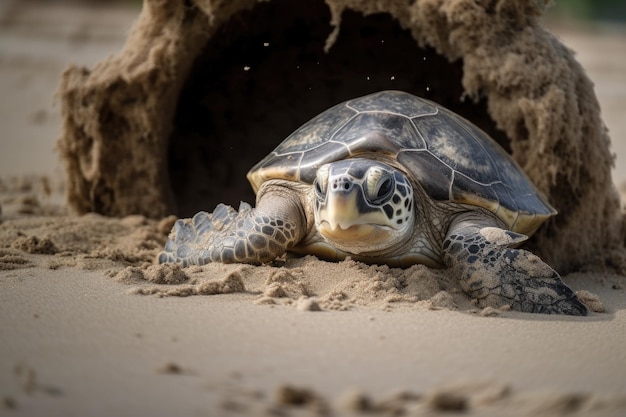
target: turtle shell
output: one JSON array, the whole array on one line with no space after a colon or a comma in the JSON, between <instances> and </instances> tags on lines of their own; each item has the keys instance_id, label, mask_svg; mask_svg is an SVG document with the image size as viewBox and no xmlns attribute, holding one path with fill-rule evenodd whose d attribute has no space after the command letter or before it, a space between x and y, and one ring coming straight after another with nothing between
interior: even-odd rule
<instances>
[{"instance_id":1,"label":"turtle shell","mask_svg":"<svg viewBox=\"0 0 626 417\"><path fill-rule=\"evenodd\" d=\"M504 221L511 230L530 235L544 220L557 213L539 193L516 162L487 134L467 120L435 103L400 91L383 91L338 104L315 117L291 134L270 154L251 169L247 176L256 193L263 181L270 179L282 179L312 184L316 176L316 169L324 164L352 157L381 157L393 161L418 183L434 200L472 205L488 209Z\"/></svg>"}]
</instances>

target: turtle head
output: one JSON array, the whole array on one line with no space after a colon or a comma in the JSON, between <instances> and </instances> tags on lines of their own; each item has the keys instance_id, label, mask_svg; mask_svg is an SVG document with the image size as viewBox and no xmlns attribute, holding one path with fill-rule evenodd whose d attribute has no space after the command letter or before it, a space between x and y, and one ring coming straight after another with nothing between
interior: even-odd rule
<instances>
[{"instance_id":1,"label":"turtle head","mask_svg":"<svg viewBox=\"0 0 626 417\"><path fill-rule=\"evenodd\" d=\"M366 159L348 159L323 165L319 168L314 182L315 198L315 220L318 231L329 243L346 252L365 255L387 250L406 241L412 234L414 219L414 196L410 181L402 172L391 166L377 161Z\"/></svg>"}]
</instances>

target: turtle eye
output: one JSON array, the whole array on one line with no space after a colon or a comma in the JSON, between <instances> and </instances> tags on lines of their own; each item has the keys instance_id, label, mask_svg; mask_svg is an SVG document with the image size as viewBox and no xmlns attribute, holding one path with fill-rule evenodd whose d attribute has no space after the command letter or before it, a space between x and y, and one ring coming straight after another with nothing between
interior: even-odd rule
<instances>
[{"instance_id":1,"label":"turtle eye","mask_svg":"<svg viewBox=\"0 0 626 417\"><path fill-rule=\"evenodd\" d=\"M317 172L316 178L314 182L314 186L316 194L319 199L324 200L326 196L326 193L329 175L329 170L327 166L322 166L324 167L319 168Z\"/></svg>"},{"instance_id":2,"label":"turtle eye","mask_svg":"<svg viewBox=\"0 0 626 417\"><path fill-rule=\"evenodd\" d=\"M366 183L366 192L369 201L374 204L380 204L388 200L393 194L395 186L393 175L386 171L377 167L372 167L368 172Z\"/></svg>"},{"instance_id":3,"label":"turtle eye","mask_svg":"<svg viewBox=\"0 0 626 417\"><path fill-rule=\"evenodd\" d=\"M316 193L318 196L319 197L324 198L325 196L325 191L322 186L319 180L316 179L314 184Z\"/></svg>"}]
</instances>

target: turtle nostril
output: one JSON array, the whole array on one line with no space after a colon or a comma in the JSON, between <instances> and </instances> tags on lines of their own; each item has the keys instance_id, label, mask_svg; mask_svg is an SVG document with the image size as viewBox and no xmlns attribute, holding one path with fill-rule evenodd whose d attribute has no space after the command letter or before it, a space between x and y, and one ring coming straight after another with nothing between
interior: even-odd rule
<instances>
[{"instance_id":1,"label":"turtle nostril","mask_svg":"<svg viewBox=\"0 0 626 417\"><path fill-rule=\"evenodd\" d=\"M348 179L344 178L340 178L333 181L332 180L331 189L334 191L343 192L347 192L351 190L353 186L351 181Z\"/></svg>"}]
</instances>

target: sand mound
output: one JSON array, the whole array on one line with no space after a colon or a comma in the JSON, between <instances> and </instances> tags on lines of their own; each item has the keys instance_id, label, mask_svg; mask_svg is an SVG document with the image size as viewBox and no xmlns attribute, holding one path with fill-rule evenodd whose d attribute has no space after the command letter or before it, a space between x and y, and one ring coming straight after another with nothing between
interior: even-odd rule
<instances>
[{"instance_id":1,"label":"sand mound","mask_svg":"<svg viewBox=\"0 0 626 417\"><path fill-rule=\"evenodd\" d=\"M107 274L120 283L131 285L132 294L185 297L195 295L209 295L239 293L247 294L250 302L260 305L284 306L306 311L338 310L343 311L361 307L367 307L388 311L396 309L456 309L460 306L478 312L452 280L445 273L434 271L418 264L406 270L367 265L357 262L328 263L311 256L302 258L280 260L274 265L255 267L244 265L229 265L213 264L183 268L171 264L157 265L129 266L122 270L112 269Z\"/></svg>"},{"instance_id":2,"label":"sand mound","mask_svg":"<svg viewBox=\"0 0 626 417\"><path fill-rule=\"evenodd\" d=\"M65 72L60 88L65 131L58 143L67 169L69 205L79 213L93 211L108 215L142 214L153 219L172 213L185 217L200 209L209 209L219 201L231 204L253 199L244 173L294 129L314 115L340 101L381 89L401 89L435 100L469 118L491 134L509 151L561 214L540 230L531 244L551 265L564 272L576 269L583 263L605 259L607 250L623 246L622 212L610 175L613 158L592 85L570 51L540 25L541 3L521 0L480 4L470 0L445 0L362 2L340 0L308 1L294 8L285 0L258 3L247 0L223 2L194 1L194 6L148 0L122 51L91 69L71 67Z\"/></svg>"},{"instance_id":3,"label":"sand mound","mask_svg":"<svg viewBox=\"0 0 626 417\"><path fill-rule=\"evenodd\" d=\"M168 217L160 222L149 220L142 216L133 215L120 219L112 219L96 214L87 214L79 217L63 216L23 216L3 222L0 226L0 269L12 269L32 263L26 259L25 254L50 255L41 258L46 267L54 269L65 266L76 266L86 269L95 269L105 267L129 265L151 265L156 253L165 242L165 230L172 222Z\"/></svg>"}]
</instances>

